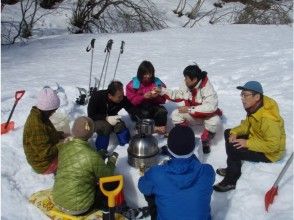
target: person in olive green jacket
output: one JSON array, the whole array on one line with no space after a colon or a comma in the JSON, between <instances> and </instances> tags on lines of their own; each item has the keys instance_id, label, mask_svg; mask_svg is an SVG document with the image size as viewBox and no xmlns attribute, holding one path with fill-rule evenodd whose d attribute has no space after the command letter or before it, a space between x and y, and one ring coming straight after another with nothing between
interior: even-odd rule
<instances>
[{"instance_id":1,"label":"person in olive green jacket","mask_svg":"<svg viewBox=\"0 0 294 220\"><path fill-rule=\"evenodd\" d=\"M33 106L24 126L23 139L23 145L25 154L28 162L32 167L34 171L40 174L46 174L55 173L57 168L57 157L58 153L57 146L58 143L65 138L65 134L56 130L54 126L51 122L49 118L60 106L60 100L56 92L50 88L43 88L39 93L37 97L37 105Z\"/></svg>"},{"instance_id":2,"label":"person in olive green jacket","mask_svg":"<svg viewBox=\"0 0 294 220\"><path fill-rule=\"evenodd\" d=\"M220 168L216 170L216 173L225 177L222 181L214 186L214 191L224 192L235 189L236 183L241 174L241 161L244 160L258 162L267 162L265 163L275 162L281 159L285 151L285 140L286 138L283 119L280 115L277 103L272 99L264 95L263 94L263 89L260 83L256 81L249 81L243 86L238 86L237 89L242 90L241 95L242 104L247 113L246 119L242 121L240 125L232 129L227 129L225 132L226 152L228 157L227 160L227 168Z\"/></svg>"},{"instance_id":3,"label":"person in olive green jacket","mask_svg":"<svg viewBox=\"0 0 294 220\"><path fill-rule=\"evenodd\" d=\"M108 159L107 165L101 155L94 149L91 146L87 141L93 134L94 130L94 122L88 117L83 116L76 119L72 128L72 135L71 140L58 146L59 151L58 158L58 167L56 175L52 194L55 205L62 211L71 215L80 215L94 208L105 207L105 197L100 194L97 183L100 177L109 176L113 175L118 154L115 151Z\"/></svg>"}]
</instances>

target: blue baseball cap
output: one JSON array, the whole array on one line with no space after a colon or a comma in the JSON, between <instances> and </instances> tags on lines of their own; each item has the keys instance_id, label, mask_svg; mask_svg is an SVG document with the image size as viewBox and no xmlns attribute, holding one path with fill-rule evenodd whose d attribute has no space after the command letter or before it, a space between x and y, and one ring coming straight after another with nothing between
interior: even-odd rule
<instances>
[{"instance_id":1,"label":"blue baseball cap","mask_svg":"<svg viewBox=\"0 0 294 220\"><path fill-rule=\"evenodd\" d=\"M236 88L240 90L249 90L257 92L263 94L263 90L262 86L259 82L255 81L249 81L247 82L246 82L244 86L237 86Z\"/></svg>"}]
</instances>

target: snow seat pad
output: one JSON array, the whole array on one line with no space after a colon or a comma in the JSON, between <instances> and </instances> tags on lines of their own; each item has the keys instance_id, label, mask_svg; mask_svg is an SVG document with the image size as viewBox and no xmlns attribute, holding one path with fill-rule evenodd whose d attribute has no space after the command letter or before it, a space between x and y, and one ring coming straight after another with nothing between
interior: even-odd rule
<instances>
[{"instance_id":1,"label":"snow seat pad","mask_svg":"<svg viewBox=\"0 0 294 220\"><path fill-rule=\"evenodd\" d=\"M31 203L38 208L47 216L51 219L56 220L102 220L103 218L103 212L100 210L93 210L92 212L85 214L87 215L73 216L65 213L61 211L54 205L52 197L52 189L45 189L47 190L43 190L33 193L29 198L29 202ZM121 215L116 213L115 215L115 219L118 220L125 220L125 218Z\"/></svg>"}]
</instances>

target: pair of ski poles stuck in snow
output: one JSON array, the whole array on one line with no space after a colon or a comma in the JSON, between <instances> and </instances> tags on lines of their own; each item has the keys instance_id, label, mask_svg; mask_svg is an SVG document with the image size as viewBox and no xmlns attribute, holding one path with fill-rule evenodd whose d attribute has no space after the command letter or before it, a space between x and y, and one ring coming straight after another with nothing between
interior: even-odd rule
<instances>
[{"instance_id":1,"label":"pair of ski poles stuck in snow","mask_svg":"<svg viewBox=\"0 0 294 220\"><path fill-rule=\"evenodd\" d=\"M90 68L89 85L88 92L83 88L78 88L80 96L77 98L76 103L82 105L83 105L87 104L89 96L90 96L92 91L95 90L99 90L101 85L102 90L105 86L106 77L108 69L109 62L113 41L112 39L108 40L108 41L104 50L104 53L106 53L101 73L99 78L98 80L95 76L95 82L94 87L91 87L92 74L93 64L94 51L95 43L95 39L93 38L88 46L87 45L86 51L89 52L91 51L91 61ZM121 40L121 44L119 53L116 64L115 70L112 79L115 79L118 66L120 59L121 53L123 55L125 42Z\"/></svg>"}]
</instances>

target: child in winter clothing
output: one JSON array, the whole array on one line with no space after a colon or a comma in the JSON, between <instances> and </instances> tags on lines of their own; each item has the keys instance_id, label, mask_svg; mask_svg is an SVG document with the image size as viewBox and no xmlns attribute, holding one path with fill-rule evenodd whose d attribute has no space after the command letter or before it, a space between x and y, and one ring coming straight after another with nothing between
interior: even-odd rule
<instances>
[{"instance_id":1,"label":"child in winter clothing","mask_svg":"<svg viewBox=\"0 0 294 220\"><path fill-rule=\"evenodd\" d=\"M37 101L37 105L33 106L24 126L23 141L23 145L25 154L28 162L32 167L34 171L40 174L46 174L55 173L57 166L57 156L58 154L57 145L66 135L62 132L58 132L50 121L49 117L59 108L60 104L60 100L55 91L50 88L45 88L38 94Z\"/></svg>"},{"instance_id":2,"label":"child in winter clothing","mask_svg":"<svg viewBox=\"0 0 294 220\"><path fill-rule=\"evenodd\" d=\"M217 126L220 121L220 117L222 113L220 109L218 109L218 99L217 94L214 89L207 76L207 72L203 71L196 65L190 65L184 69L183 73L185 80L186 87L178 90L172 90L164 88L157 90L162 95L168 99L172 101L179 102L184 102L184 106L180 107L172 112L172 120L174 124L181 124L188 125L189 123L194 124L204 123L205 128L201 136L203 151L206 154L210 152L210 142L215 135L217 128Z\"/></svg>"},{"instance_id":3,"label":"child in winter clothing","mask_svg":"<svg viewBox=\"0 0 294 220\"><path fill-rule=\"evenodd\" d=\"M224 176L224 179L219 183L214 186L214 190L221 192L225 192L234 189L237 181L241 175L242 160L258 162L275 162L282 158L285 151L285 138L286 138L283 119L280 115L277 103L272 99L264 95L263 94L263 89L260 83L256 81L249 81L243 86L239 86L236 88L242 90L241 94L241 98L244 108L247 113L246 119L242 121L240 125L232 129L227 129L225 132L225 141L227 157L227 168L220 168L216 171L219 175Z\"/></svg>"},{"instance_id":4,"label":"child in winter clothing","mask_svg":"<svg viewBox=\"0 0 294 220\"><path fill-rule=\"evenodd\" d=\"M58 161L59 166L58 167L53 189L53 200L56 206L63 212L73 215L79 215L85 213L95 206L100 207L104 205L105 201L105 197L99 192L97 183L100 177L103 177L113 175L118 154L114 153L108 160L106 165L101 155L94 150L87 141L92 135L94 131L94 124L91 118L82 116L76 119L72 128L72 140L58 146L59 150Z\"/></svg>"},{"instance_id":5,"label":"child in winter clothing","mask_svg":"<svg viewBox=\"0 0 294 220\"><path fill-rule=\"evenodd\" d=\"M141 114L141 118L145 118L154 119L155 123L155 132L163 134L166 132L167 115L167 111L164 106L160 105L165 103L165 98L160 96L155 89L158 87L165 87L165 85L159 78L155 77L155 69L150 61L144 61L138 66L137 76L132 79L126 86L126 95L132 104L138 108ZM132 119L137 121L137 118L133 115Z\"/></svg>"},{"instance_id":6,"label":"child in winter clothing","mask_svg":"<svg viewBox=\"0 0 294 220\"><path fill-rule=\"evenodd\" d=\"M157 165L152 167L139 179L138 186L139 190L144 194L147 199L151 204L155 202L156 211L152 210L149 212L153 213L152 219L162 220L195 219L211 219L210 212L210 202L213 189L212 188L215 178L215 174L211 165L205 164L201 164L194 154L195 144L195 138L193 130L186 126L176 125L170 132L168 138L168 151L173 157L166 163L162 165ZM154 196L155 201L151 201Z\"/></svg>"},{"instance_id":7,"label":"child in winter clothing","mask_svg":"<svg viewBox=\"0 0 294 220\"><path fill-rule=\"evenodd\" d=\"M107 90L94 91L89 101L88 108L88 116L94 121L95 125L95 131L97 134L96 145L97 151L102 149L107 150L109 143L109 139L111 132L115 132L118 139L119 144L122 146L129 142L130 136L129 130L126 127L125 123L121 119L120 115L117 115L119 111L123 108L131 115L136 115L136 110L134 107L124 95L123 86L122 82L116 81L112 81L108 86Z\"/></svg>"}]
</instances>

